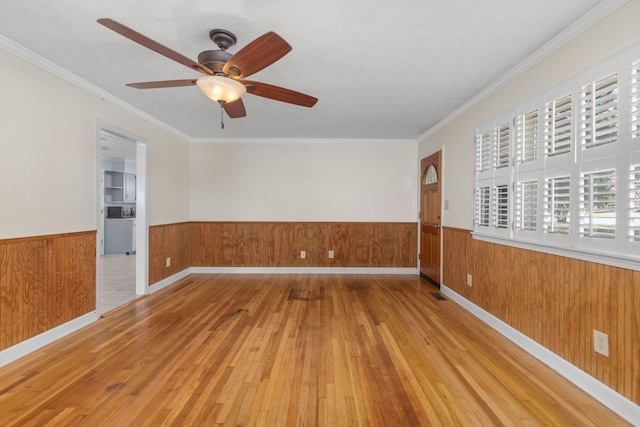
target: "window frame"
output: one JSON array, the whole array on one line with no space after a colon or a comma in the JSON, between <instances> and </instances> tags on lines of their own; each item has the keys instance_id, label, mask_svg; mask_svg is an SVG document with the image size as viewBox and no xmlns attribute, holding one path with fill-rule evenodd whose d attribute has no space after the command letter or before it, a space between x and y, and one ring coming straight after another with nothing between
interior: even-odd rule
<instances>
[{"instance_id":1,"label":"window frame","mask_svg":"<svg viewBox=\"0 0 640 427\"><path fill-rule=\"evenodd\" d=\"M490 226L478 226L474 217L473 238L632 269L640 271L640 238L632 239L632 227L638 220L632 208L631 166L640 165L640 43L592 66L476 127L476 135L489 133L491 142L491 169L475 172L474 189L482 187L491 189L490 211L492 215ZM581 208L581 178L582 174L615 169L615 193L611 203L615 206L613 217L615 231L609 239L580 234ZM569 234L545 233L545 194L547 181L564 176L569 177ZM567 96L571 96L570 110L570 143L568 152L551 156L546 153L550 129L548 117L563 121L562 116L549 116L547 107ZM607 120L613 118L611 128L616 132L614 141L587 148L583 147L585 105L593 107L590 128L594 132L608 127ZM525 116L537 110L537 157L530 161L521 161ZM537 182L537 204L533 209L529 199L527 209L535 212L536 229L523 229L520 222L524 207L521 191L522 182ZM498 206L494 189L507 184L509 227L497 227L493 222L493 215ZM500 154L497 143L501 126L509 124L509 166L498 168L495 161ZM608 78L615 82L615 90L601 89L593 96L609 100L609 105L583 101L584 88L595 87ZM474 213L478 200L474 195Z\"/></svg>"},{"instance_id":2,"label":"window frame","mask_svg":"<svg viewBox=\"0 0 640 427\"><path fill-rule=\"evenodd\" d=\"M532 172L520 173L515 177L514 186L514 238L518 240L527 241L541 241L543 237L543 213L542 204L539 204L540 192L544 190L544 181L542 171L534 171ZM523 183L532 183L533 181L536 185L536 191L534 207L533 208L535 216L535 230L526 229L520 226L523 209L523 200L521 196L522 186Z\"/></svg>"}]
</instances>

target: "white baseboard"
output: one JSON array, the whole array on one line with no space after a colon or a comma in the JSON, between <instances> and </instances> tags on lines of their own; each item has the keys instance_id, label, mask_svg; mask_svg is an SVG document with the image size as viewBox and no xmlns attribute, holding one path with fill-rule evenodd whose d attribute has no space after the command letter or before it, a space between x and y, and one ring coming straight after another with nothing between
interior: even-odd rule
<instances>
[{"instance_id":1,"label":"white baseboard","mask_svg":"<svg viewBox=\"0 0 640 427\"><path fill-rule=\"evenodd\" d=\"M173 275L153 284L148 287L148 293L151 294L160 290L187 276L192 273L192 268L188 268Z\"/></svg>"},{"instance_id":2,"label":"white baseboard","mask_svg":"<svg viewBox=\"0 0 640 427\"><path fill-rule=\"evenodd\" d=\"M455 292L441 284L441 292L453 301L457 303L535 357L609 408L634 425L640 426L640 406L615 391L543 346Z\"/></svg>"},{"instance_id":3,"label":"white baseboard","mask_svg":"<svg viewBox=\"0 0 640 427\"><path fill-rule=\"evenodd\" d=\"M368 268L346 267L192 267L190 272L204 274L409 274L413 275L417 274L417 268Z\"/></svg>"},{"instance_id":4,"label":"white baseboard","mask_svg":"<svg viewBox=\"0 0 640 427\"><path fill-rule=\"evenodd\" d=\"M96 321L99 317L96 311L93 311L49 330L36 336L26 340L4 350L0 351L0 366L3 366L18 359L63 337Z\"/></svg>"},{"instance_id":5,"label":"white baseboard","mask_svg":"<svg viewBox=\"0 0 640 427\"><path fill-rule=\"evenodd\" d=\"M364 268L342 267L191 267L153 284L148 287L148 293L150 294L158 291L191 274L397 274L418 275L418 268Z\"/></svg>"}]
</instances>

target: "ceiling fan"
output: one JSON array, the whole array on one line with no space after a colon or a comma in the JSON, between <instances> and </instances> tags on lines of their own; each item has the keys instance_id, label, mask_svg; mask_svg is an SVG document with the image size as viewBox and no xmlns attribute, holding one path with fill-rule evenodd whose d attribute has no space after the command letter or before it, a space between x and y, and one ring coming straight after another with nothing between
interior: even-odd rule
<instances>
[{"instance_id":1,"label":"ceiling fan","mask_svg":"<svg viewBox=\"0 0 640 427\"><path fill-rule=\"evenodd\" d=\"M317 102L317 98L288 89L260 82L245 80L245 78L267 67L287 54L292 48L287 42L274 32L269 32L259 37L233 55L225 51L237 42L236 35L226 30L216 29L210 31L209 37L220 49L203 51L198 56L198 63L118 22L108 18L100 18L99 23L127 38L164 56L199 72L205 75L197 79L190 79L144 82L127 84L127 86L139 89L149 89L188 86L197 85L206 96L219 103L230 118L246 117L246 110L241 97L246 93L300 106L311 107Z\"/></svg>"}]
</instances>

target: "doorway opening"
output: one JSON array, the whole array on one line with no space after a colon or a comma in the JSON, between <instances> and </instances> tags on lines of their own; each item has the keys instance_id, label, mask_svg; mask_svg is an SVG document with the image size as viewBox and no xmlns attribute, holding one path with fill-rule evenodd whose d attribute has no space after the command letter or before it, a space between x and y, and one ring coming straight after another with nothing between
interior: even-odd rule
<instances>
[{"instance_id":1,"label":"doorway opening","mask_svg":"<svg viewBox=\"0 0 640 427\"><path fill-rule=\"evenodd\" d=\"M98 314L101 315L147 293L147 256L148 240L146 202L147 190L147 149L144 141L132 134L104 123L97 123L97 183L98 187L97 216L97 250L96 305Z\"/></svg>"},{"instance_id":2,"label":"doorway opening","mask_svg":"<svg viewBox=\"0 0 640 427\"><path fill-rule=\"evenodd\" d=\"M420 243L419 268L421 276L439 288L441 279L441 204L441 164L442 152L438 151L422 159L420 163L420 230L419 235Z\"/></svg>"}]
</instances>

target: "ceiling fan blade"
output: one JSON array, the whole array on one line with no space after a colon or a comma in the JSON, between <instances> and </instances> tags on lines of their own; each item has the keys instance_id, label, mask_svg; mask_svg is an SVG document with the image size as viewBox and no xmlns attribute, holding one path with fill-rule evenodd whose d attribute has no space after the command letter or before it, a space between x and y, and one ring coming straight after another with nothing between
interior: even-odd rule
<instances>
[{"instance_id":1,"label":"ceiling fan blade","mask_svg":"<svg viewBox=\"0 0 640 427\"><path fill-rule=\"evenodd\" d=\"M228 103L226 103L222 106L230 118L238 118L246 116L246 112L244 104L241 98L240 98L235 101Z\"/></svg>"},{"instance_id":2,"label":"ceiling fan blade","mask_svg":"<svg viewBox=\"0 0 640 427\"><path fill-rule=\"evenodd\" d=\"M127 38L164 56L202 73L206 75L213 75L213 73L210 69L203 65L198 63L167 47L109 18L102 18L97 20L101 24Z\"/></svg>"},{"instance_id":3,"label":"ceiling fan blade","mask_svg":"<svg viewBox=\"0 0 640 427\"><path fill-rule=\"evenodd\" d=\"M132 83L126 84L126 86L135 88L140 89L151 89L160 88L179 87L196 85L196 79L186 79L184 80L155 81L150 82L146 82Z\"/></svg>"},{"instance_id":4,"label":"ceiling fan blade","mask_svg":"<svg viewBox=\"0 0 640 427\"><path fill-rule=\"evenodd\" d=\"M264 83L243 80L242 82L247 88L247 92L251 94L291 104L308 107L314 106L318 100L317 98L298 92L280 87Z\"/></svg>"},{"instance_id":5,"label":"ceiling fan blade","mask_svg":"<svg viewBox=\"0 0 640 427\"><path fill-rule=\"evenodd\" d=\"M238 79L242 79L263 69L275 62L292 50L292 48L287 42L274 32L268 32L248 44L229 59L222 69L224 73ZM240 72L234 72L236 68Z\"/></svg>"}]
</instances>

